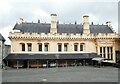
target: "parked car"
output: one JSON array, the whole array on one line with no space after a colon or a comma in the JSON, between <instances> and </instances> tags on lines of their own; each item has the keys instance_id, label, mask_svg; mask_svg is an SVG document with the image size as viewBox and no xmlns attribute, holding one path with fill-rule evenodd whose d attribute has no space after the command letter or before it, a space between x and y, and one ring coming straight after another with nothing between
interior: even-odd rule
<instances>
[{"instance_id":1,"label":"parked car","mask_svg":"<svg viewBox=\"0 0 120 84\"><path fill-rule=\"evenodd\" d=\"M50 67L56 67L56 63L52 63L51 62Z\"/></svg>"},{"instance_id":2,"label":"parked car","mask_svg":"<svg viewBox=\"0 0 120 84\"><path fill-rule=\"evenodd\" d=\"M43 67L47 67L47 64L43 64Z\"/></svg>"}]
</instances>

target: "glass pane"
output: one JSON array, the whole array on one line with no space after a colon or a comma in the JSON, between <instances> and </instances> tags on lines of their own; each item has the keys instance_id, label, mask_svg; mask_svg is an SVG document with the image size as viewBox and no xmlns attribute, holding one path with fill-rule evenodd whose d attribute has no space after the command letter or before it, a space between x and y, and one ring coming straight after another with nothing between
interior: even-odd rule
<instances>
[{"instance_id":1,"label":"glass pane","mask_svg":"<svg viewBox=\"0 0 120 84\"><path fill-rule=\"evenodd\" d=\"M48 46L49 45L45 44L45 51L48 51Z\"/></svg>"},{"instance_id":2,"label":"glass pane","mask_svg":"<svg viewBox=\"0 0 120 84\"><path fill-rule=\"evenodd\" d=\"M113 60L113 54L111 54L111 60Z\"/></svg>"},{"instance_id":3,"label":"glass pane","mask_svg":"<svg viewBox=\"0 0 120 84\"><path fill-rule=\"evenodd\" d=\"M100 47L100 53L102 53L102 47Z\"/></svg>"},{"instance_id":4,"label":"glass pane","mask_svg":"<svg viewBox=\"0 0 120 84\"><path fill-rule=\"evenodd\" d=\"M108 59L110 59L110 54L108 54Z\"/></svg>"},{"instance_id":5,"label":"glass pane","mask_svg":"<svg viewBox=\"0 0 120 84\"><path fill-rule=\"evenodd\" d=\"M107 47L107 51L109 54L109 47Z\"/></svg>"},{"instance_id":6,"label":"glass pane","mask_svg":"<svg viewBox=\"0 0 120 84\"><path fill-rule=\"evenodd\" d=\"M32 51L32 45L30 44L28 44L28 51Z\"/></svg>"},{"instance_id":7,"label":"glass pane","mask_svg":"<svg viewBox=\"0 0 120 84\"><path fill-rule=\"evenodd\" d=\"M105 47L103 47L103 53L105 53Z\"/></svg>"},{"instance_id":8,"label":"glass pane","mask_svg":"<svg viewBox=\"0 0 120 84\"><path fill-rule=\"evenodd\" d=\"M77 49L78 45L74 45L74 51L78 51L78 47Z\"/></svg>"},{"instance_id":9,"label":"glass pane","mask_svg":"<svg viewBox=\"0 0 120 84\"><path fill-rule=\"evenodd\" d=\"M80 51L83 51L83 45L80 45Z\"/></svg>"},{"instance_id":10,"label":"glass pane","mask_svg":"<svg viewBox=\"0 0 120 84\"><path fill-rule=\"evenodd\" d=\"M22 51L25 51L25 44L22 44Z\"/></svg>"},{"instance_id":11,"label":"glass pane","mask_svg":"<svg viewBox=\"0 0 120 84\"><path fill-rule=\"evenodd\" d=\"M65 44L64 47L64 51L67 51L67 44Z\"/></svg>"},{"instance_id":12,"label":"glass pane","mask_svg":"<svg viewBox=\"0 0 120 84\"><path fill-rule=\"evenodd\" d=\"M104 54L104 58L106 58L106 54Z\"/></svg>"},{"instance_id":13,"label":"glass pane","mask_svg":"<svg viewBox=\"0 0 120 84\"><path fill-rule=\"evenodd\" d=\"M112 47L111 46L110 48L111 54L113 51Z\"/></svg>"},{"instance_id":14,"label":"glass pane","mask_svg":"<svg viewBox=\"0 0 120 84\"><path fill-rule=\"evenodd\" d=\"M58 50L59 52L62 51L62 45L60 43L58 46Z\"/></svg>"},{"instance_id":15,"label":"glass pane","mask_svg":"<svg viewBox=\"0 0 120 84\"><path fill-rule=\"evenodd\" d=\"M42 51L42 44L40 44L39 47L39 51Z\"/></svg>"}]
</instances>

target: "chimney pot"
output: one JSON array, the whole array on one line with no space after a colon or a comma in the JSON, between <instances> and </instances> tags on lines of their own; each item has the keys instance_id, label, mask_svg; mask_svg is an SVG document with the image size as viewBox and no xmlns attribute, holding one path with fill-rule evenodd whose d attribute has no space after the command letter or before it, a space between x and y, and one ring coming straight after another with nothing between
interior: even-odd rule
<instances>
[{"instance_id":1,"label":"chimney pot","mask_svg":"<svg viewBox=\"0 0 120 84\"><path fill-rule=\"evenodd\" d=\"M18 18L20 19L16 22L19 24L21 24L25 21L24 20L23 18Z\"/></svg>"},{"instance_id":2,"label":"chimney pot","mask_svg":"<svg viewBox=\"0 0 120 84\"><path fill-rule=\"evenodd\" d=\"M106 23L108 27L111 27L111 21L107 21Z\"/></svg>"}]
</instances>

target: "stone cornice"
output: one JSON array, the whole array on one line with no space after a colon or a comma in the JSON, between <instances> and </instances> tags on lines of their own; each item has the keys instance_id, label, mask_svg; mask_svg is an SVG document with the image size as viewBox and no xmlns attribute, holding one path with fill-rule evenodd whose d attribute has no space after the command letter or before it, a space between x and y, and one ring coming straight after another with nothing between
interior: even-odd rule
<instances>
[{"instance_id":1,"label":"stone cornice","mask_svg":"<svg viewBox=\"0 0 120 84\"><path fill-rule=\"evenodd\" d=\"M12 39L27 39L36 40L34 39L41 40L84 40L85 38L85 40L89 39L93 40L100 39L120 39L120 36L119 35L115 33L103 34L102 33L96 34L88 34L90 35L82 34L83 35L79 34L68 34L64 33L60 34L59 33L55 34L47 33L48 34L42 33L29 33L15 32L10 32L9 34L9 38Z\"/></svg>"}]
</instances>

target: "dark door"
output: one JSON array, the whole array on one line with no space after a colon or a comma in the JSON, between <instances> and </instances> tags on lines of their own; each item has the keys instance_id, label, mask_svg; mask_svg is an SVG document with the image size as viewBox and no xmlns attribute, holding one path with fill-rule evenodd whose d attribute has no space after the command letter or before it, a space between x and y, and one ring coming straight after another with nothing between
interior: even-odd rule
<instances>
[{"instance_id":1,"label":"dark door","mask_svg":"<svg viewBox=\"0 0 120 84\"><path fill-rule=\"evenodd\" d=\"M27 60L25 60L24 63L24 68L27 68Z\"/></svg>"}]
</instances>

